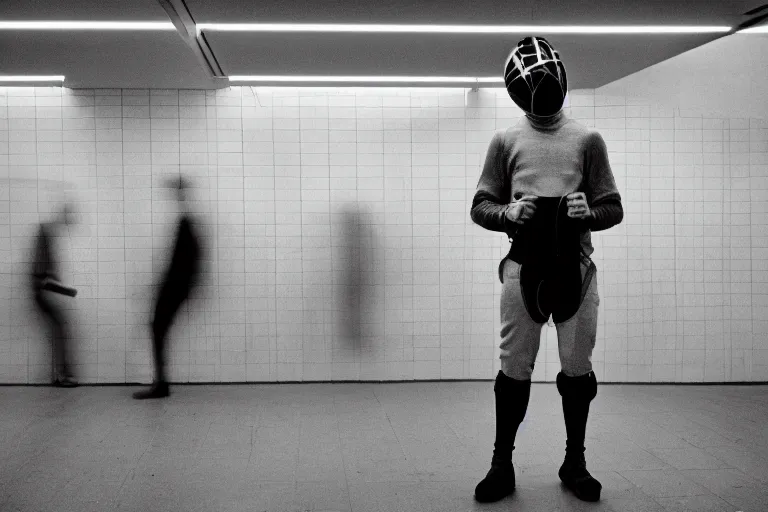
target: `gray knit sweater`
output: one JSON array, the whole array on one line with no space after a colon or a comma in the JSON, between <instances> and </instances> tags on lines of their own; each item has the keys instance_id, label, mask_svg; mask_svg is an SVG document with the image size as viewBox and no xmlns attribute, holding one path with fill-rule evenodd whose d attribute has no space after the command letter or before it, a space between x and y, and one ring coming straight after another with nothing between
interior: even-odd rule
<instances>
[{"instance_id":1,"label":"gray knit sweater","mask_svg":"<svg viewBox=\"0 0 768 512\"><path fill-rule=\"evenodd\" d=\"M582 251L589 256L593 251L590 232L607 229L623 221L623 211L621 200L608 159L606 144L598 132L568 118L562 112L549 119L522 118L514 127L496 133L491 141L471 209L471 217L474 222L489 230L507 233L513 239L519 225L508 220L505 215L508 205L524 195L533 195L543 197L563 196L577 191L585 193L592 215L585 223L581 239Z\"/></svg>"}]
</instances>

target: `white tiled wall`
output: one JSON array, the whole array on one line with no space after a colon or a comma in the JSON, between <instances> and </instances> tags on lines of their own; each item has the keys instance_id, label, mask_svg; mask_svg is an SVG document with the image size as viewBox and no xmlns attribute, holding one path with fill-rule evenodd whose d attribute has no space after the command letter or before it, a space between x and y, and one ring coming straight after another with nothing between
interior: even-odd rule
<instances>
[{"instance_id":1,"label":"white tiled wall","mask_svg":"<svg viewBox=\"0 0 768 512\"><path fill-rule=\"evenodd\" d=\"M81 221L62 241L64 279L79 288L77 299L61 299L71 311L77 375L84 382L146 382L150 379L149 322L155 283L165 265L175 219L175 205L161 183L164 176L181 172L193 177L208 257L204 284L185 308L171 334L170 370L174 381L245 381L492 378L498 369L499 293L496 265L508 248L507 239L471 224L469 207L492 132L516 122L520 114L503 89L474 92L458 89L260 89L245 87L217 91L137 90L0 89L0 382L46 382L50 374L49 338L30 305L28 274L32 237L37 222L47 219L67 188L77 203ZM623 225L593 235L601 301L594 367L600 381L768 381L768 253L768 124L766 120L690 117L642 101L573 90L568 114L603 133L626 210ZM534 379L552 381L559 369L554 328L545 327Z\"/></svg>"}]
</instances>

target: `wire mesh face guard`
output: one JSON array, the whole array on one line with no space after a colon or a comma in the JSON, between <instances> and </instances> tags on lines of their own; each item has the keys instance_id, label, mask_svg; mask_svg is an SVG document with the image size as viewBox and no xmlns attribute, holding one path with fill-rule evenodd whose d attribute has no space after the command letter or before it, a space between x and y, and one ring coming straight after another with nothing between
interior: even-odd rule
<instances>
[{"instance_id":1,"label":"wire mesh face guard","mask_svg":"<svg viewBox=\"0 0 768 512\"><path fill-rule=\"evenodd\" d=\"M561 109L567 92L567 80L565 67L558 54L546 39L539 37L526 37L519 42L516 48L512 51L505 64L504 79L508 93L515 103L525 112L537 116L551 116L558 113Z\"/></svg>"}]
</instances>

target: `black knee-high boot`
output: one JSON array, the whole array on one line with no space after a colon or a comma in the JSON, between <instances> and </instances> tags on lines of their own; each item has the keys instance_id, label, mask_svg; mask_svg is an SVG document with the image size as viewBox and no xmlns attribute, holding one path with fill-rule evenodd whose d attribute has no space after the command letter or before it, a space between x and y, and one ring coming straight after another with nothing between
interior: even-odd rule
<instances>
[{"instance_id":1,"label":"black knee-high boot","mask_svg":"<svg viewBox=\"0 0 768 512\"><path fill-rule=\"evenodd\" d=\"M475 499L480 502L492 502L497 501L512 493L515 488L515 479L512 461L512 455L517 430L519 425L524 419L530 395L531 380L518 380L507 377L503 372L499 371L494 385L496 417L496 436L491 468L487 475L477 486L475 492Z\"/></svg>"},{"instance_id":2,"label":"black knee-high boot","mask_svg":"<svg viewBox=\"0 0 768 512\"><path fill-rule=\"evenodd\" d=\"M596 501L600 500L601 485L586 469L584 440L590 402L596 396L597 388L596 378L593 372L577 377L569 377L561 372L557 376L557 387L561 396L567 435L565 460L558 473L561 480L580 499L586 501Z\"/></svg>"}]
</instances>

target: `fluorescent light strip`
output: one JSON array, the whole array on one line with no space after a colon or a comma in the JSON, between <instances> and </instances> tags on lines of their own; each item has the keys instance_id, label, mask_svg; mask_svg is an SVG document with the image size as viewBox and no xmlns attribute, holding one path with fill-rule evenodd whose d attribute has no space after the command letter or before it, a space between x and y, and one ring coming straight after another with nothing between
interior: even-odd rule
<instances>
[{"instance_id":1,"label":"fluorescent light strip","mask_svg":"<svg viewBox=\"0 0 768 512\"><path fill-rule=\"evenodd\" d=\"M488 34L540 33L585 34L632 34L677 33L723 33L732 30L727 26L584 26L530 25L409 25L375 24L302 24L280 23L197 23L197 30L265 32L366 32L389 33L465 33ZM132 30L171 31L176 29L171 22L62 21L0 21L0 30ZM744 32L759 32L759 29L745 29Z\"/></svg>"},{"instance_id":2,"label":"fluorescent light strip","mask_svg":"<svg viewBox=\"0 0 768 512\"><path fill-rule=\"evenodd\" d=\"M63 82L65 77L63 75L41 76L0 76L0 83L5 82L52 82L56 81Z\"/></svg>"},{"instance_id":3,"label":"fluorescent light strip","mask_svg":"<svg viewBox=\"0 0 768 512\"><path fill-rule=\"evenodd\" d=\"M172 22L125 22L103 21L0 21L0 30L134 30L166 31L176 30Z\"/></svg>"},{"instance_id":4,"label":"fluorescent light strip","mask_svg":"<svg viewBox=\"0 0 768 512\"><path fill-rule=\"evenodd\" d=\"M347 82L370 83L466 83L480 82L484 83L503 82L503 78L499 77L440 77L418 76L257 76L245 76L234 75L226 77L232 82Z\"/></svg>"},{"instance_id":5,"label":"fluorescent light strip","mask_svg":"<svg viewBox=\"0 0 768 512\"><path fill-rule=\"evenodd\" d=\"M538 26L462 25L398 25L376 24L303 24L259 23L202 23L197 25L198 30L265 32L347 32L410 33L466 33L489 34L531 33L596 34L642 34L665 33L719 33L731 31L731 27L725 26L554 26L544 25Z\"/></svg>"}]
</instances>

